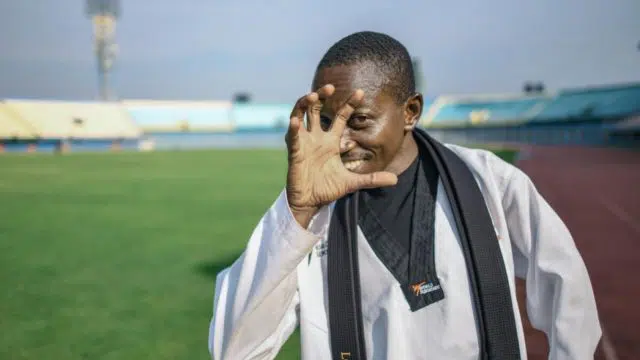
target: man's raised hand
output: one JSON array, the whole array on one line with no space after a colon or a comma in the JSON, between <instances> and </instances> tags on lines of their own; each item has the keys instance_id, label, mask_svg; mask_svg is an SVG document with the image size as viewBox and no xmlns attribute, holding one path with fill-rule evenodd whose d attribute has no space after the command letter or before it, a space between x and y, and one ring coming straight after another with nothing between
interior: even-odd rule
<instances>
[{"instance_id":1,"label":"man's raised hand","mask_svg":"<svg viewBox=\"0 0 640 360\"><path fill-rule=\"evenodd\" d=\"M327 131L322 129L320 112L324 100L333 95L335 88L331 85L326 85L318 90L300 98L292 110L289 127L286 138L288 152L287 197L290 208L297 221L306 229L312 216L323 206L359 189L383 187L396 184L397 178L395 174L388 172L377 172L366 174L357 174L346 169L342 162L340 154L340 141L351 115L361 102L364 95L363 90L356 90L340 108ZM307 127L304 123L305 113L307 118Z\"/></svg>"}]
</instances>

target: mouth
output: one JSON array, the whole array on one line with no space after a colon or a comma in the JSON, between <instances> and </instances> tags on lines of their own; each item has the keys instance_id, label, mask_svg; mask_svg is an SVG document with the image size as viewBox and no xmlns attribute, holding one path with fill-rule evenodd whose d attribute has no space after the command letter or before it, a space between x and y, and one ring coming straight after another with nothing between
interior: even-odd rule
<instances>
[{"instance_id":1,"label":"mouth","mask_svg":"<svg viewBox=\"0 0 640 360\"><path fill-rule=\"evenodd\" d=\"M364 164L365 160L360 159L358 160L344 161L343 163L346 169L350 171L354 171L356 170Z\"/></svg>"}]
</instances>

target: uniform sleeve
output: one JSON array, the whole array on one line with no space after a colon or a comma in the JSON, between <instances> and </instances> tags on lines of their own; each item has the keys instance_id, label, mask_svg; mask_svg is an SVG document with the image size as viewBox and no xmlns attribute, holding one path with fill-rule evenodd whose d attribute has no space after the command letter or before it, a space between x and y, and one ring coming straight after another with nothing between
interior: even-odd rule
<instances>
[{"instance_id":1,"label":"uniform sleeve","mask_svg":"<svg viewBox=\"0 0 640 360\"><path fill-rule=\"evenodd\" d=\"M572 360L593 359L596 348L601 336L601 331L595 299L587 269L568 229L560 218L540 194L526 174L514 167L507 182L503 200L507 224L513 248L515 266L517 275L525 279L527 299L527 313L533 327L546 333L549 344L549 360Z\"/></svg>"},{"instance_id":2,"label":"uniform sleeve","mask_svg":"<svg viewBox=\"0 0 640 360\"><path fill-rule=\"evenodd\" d=\"M292 216L284 190L259 222L253 231L243 254L229 267L218 274L216 280L213 313L209 331L209 351L214 360L274 359L281 347L296 328L298 321L297 267L326 230L327 209L324 209L313 218L308 230L302 228Z\"/></svg>"}]
</instances>

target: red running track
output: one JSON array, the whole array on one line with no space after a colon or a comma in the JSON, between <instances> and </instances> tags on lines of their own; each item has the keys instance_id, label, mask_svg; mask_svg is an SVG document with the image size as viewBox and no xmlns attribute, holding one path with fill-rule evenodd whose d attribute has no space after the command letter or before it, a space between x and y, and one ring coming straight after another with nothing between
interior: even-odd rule
<instances>
[{"instance_id":1,"label":"red running track","mask_svg":"<svg viewBox=\"0 0 640 360\"><path fill-rule=\"evenodd\" d=\"M640 151L570 147L532 147L523 149L523 156L516 165L529 175L542 195L558 213L570 230L586 264L592 281L604 334L594 358L605 360L640 360L640 255ZM547 359L548 348L545 335L531 328L526 315L526 311L522 311L525 323L529 358L533 360ZM518 297L521 309L525 309L524 302L524 284L519 282Z\"/></svg>"}]
</instances>

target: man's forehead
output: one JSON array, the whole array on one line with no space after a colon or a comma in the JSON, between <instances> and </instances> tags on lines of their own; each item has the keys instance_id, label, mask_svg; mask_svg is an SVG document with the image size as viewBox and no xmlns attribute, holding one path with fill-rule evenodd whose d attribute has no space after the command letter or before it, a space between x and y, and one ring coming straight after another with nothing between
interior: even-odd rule
<instances>
[{"instance_id":1,"label":"man's forehead","mask_svg":"<svg viewBox=\"0 0 640 360\"><path fill-rule=\"evenodd\" d=\"M330 83L335 86L360 88L369 87L373 91L380 89L385 85L388 80L388 75L375 63L370 61L366 61L351 65L340 65L319 69L316 73L314 79L314 84L315 90L320 87Z\"/></svg>"},{"instance_id":2,"label":"man's forehead","mask_svg":"<svg viewBox=\"0 0 640 360\"><path fill-rule=\"evenodd\" d=\"M382 91L386 86L387 78L377 65L371 62L363 62L356 65L343 65L322 69L317 72L314 79L313 88L314 91L325 85L330 84L335 87L335 91L333 95L325 101L325 106L332 108L338 107L347 101L350 96L358 89L364 90L365 95L361 106L372 107L381 99Z\"/></svg>"},{"instance_id":3,"label":"man's forehead","mask_svg":"<svg viewBox=\"0 0 640 360\"><path fill-rule=\"evenodd\" d=\"M375 110L379 110L382 106L381 101L383 97L380 92L373 89L364 89L361 87L352 87L336 86L336 90L333 95L323 101L323 108L332 113L337 112L348 100L358 88L363 89L364 93L364 97L357 108L365 108Z\"/></svg>"}]
</instances>

